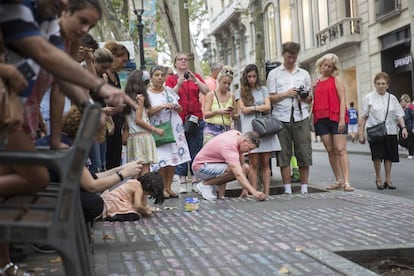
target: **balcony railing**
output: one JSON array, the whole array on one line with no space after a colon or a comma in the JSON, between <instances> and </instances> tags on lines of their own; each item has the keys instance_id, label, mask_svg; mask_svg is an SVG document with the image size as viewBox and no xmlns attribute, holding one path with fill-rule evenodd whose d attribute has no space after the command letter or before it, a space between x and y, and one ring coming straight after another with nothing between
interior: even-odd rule
<instances>
[{"instance_id":1,"label":"balcony railing","mask_svg":"<svg viewBox=\"0 0 414 276\"><path fill-rule=\"evenodd\" d=\"M328 44L328 43L336 41L344 37L359 34L360 32L361 18L344 18L344 19L336 23L321 31L316 34L317 47L320 47Z\"/></svg>"}]
</instances>

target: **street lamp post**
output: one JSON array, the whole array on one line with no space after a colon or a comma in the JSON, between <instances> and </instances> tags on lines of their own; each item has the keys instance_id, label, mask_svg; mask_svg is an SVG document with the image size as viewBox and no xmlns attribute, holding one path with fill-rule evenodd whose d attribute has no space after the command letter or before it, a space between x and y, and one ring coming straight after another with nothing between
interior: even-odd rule
<instances>
[{"instance_id":1,"label":"street lamp post","mask_svg":"<svg viewBox=\"0 0 414 276\"><path fill-rule=\"evenodd\" d=\"M145 70L144 46L143 39L143 33L144 25L142 21L142 17L144 10L144 0L132 0L133 8L138 20L137 24L139 39L140 60L140 68L141 70Z\"/></svg>"}]
</instances>

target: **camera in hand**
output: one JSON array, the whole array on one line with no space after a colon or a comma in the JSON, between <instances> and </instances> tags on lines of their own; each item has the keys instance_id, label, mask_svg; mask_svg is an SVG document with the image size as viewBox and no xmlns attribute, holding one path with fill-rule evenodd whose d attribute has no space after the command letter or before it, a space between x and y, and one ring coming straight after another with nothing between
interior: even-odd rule
<instances>
[{"instance_id":1,"label":"camera in hand","mask_svg":"<svg viewBox=\"0 0 414 276\"><path fill-rule=\"evenodd\" d=\"M188 71L186 71L183 76L184 76L184 78L188 80L190 76Z\"/></svg>"},{"instance_id":2,"label":"camera in hand","mask_svg":"<svg viewBox=\"0 0 414 276\"><path fill-rule=\"evenodd\" d=\"M309 91L306 91L303 85L301 86L300 87L296 89L296 91L298 95L301 99L306 99L309 95Z\"/></svg>"}]
</instances>

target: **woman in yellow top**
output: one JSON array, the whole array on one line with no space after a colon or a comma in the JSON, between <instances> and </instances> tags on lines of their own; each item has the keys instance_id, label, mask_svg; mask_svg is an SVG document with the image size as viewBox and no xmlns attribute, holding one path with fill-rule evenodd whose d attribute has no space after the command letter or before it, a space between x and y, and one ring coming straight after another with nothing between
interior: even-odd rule
<instances>
[{"instance_id":1,"label":"woman in yellow top","mask_svg":"<svg viewBox=\"0 0 414 276\"><path fill-rule=\"evenodd\" d=\"M204 137L204 145L214 137L222 133L231 129L232 120L235 113L235 102L233 93L230 92L230 88L233 78L233 69L229 66L225 66L218 75L217 80L218 84L216 89L214 91L210 91L206 96L203 113L205 118Z\"/></svg>"},{"instance_id":2,"label":"woman in yellow top","mask_svg":"<svg viewBox=\"0 0 414 276\"><path fill-rule=\"evenodd\" d=\"M235 112L235 102L233 93L230 91L230 87L233 80L233 69L229 66L224 66L217 76L217 88L206 95L203 111L205 120L204 135L204 145L214 137L231 129L232 120L237 112ZM219 199L224 197L226 185L221 185L218 192Z\"/></svg>"}]
</instances>

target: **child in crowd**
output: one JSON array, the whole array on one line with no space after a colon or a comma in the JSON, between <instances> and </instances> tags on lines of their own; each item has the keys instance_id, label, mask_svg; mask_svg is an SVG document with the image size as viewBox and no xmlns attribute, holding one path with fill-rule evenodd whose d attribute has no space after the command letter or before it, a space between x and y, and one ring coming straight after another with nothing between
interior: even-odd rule
<instances>
[{"instance_id":1,"label":"child in crowd","mask_svg":"<svg viewBox=\"0 0 414 276\"><path fill-rule=\"evenodd\" d=\"M150 164L157 162L156 144L152 135L153 132L160 136L164 135L164 131L151 125L149 119L148 110L151 106L148 96L145 83L143 79L143 71L139 70L135 70L129 75L125 89L125 93L137 101L139 109L135 110L128 106L125 107L124 112L128 126L127 153L127 161L138 160L142 161L143 167L142 174L148 173L150 170Z\"/></svg>"},{"instance_id":2,"label":"child in crowd","mask_svg":"<svg viewBox=\"0 0 414 276\"><path fill-rule=\"evenodd\" d=\"M164 185L161 176L155 172L150 172L138 177L138 180L134 179L129 180L112 191L106 190L101 196L104 202L104 209L102 215L103 220L116 221L126 221L139 220L141 216L146 217L151 216L155 211L159 211L159 208L148 205L147 196L151 198L155 199L154 204L160 204L164 201L163 192L163 187Z\"/></svg>"},{"instance_id":3,"label":"child in crowd","mask_svg":"<svg viewBox=\"0 0 414 276\"><path fill-rule=\"evenodd\" d=\"M351 102L348 111L349 120L348 127L348 132L350 135L352 139L352 142L355 143L357 142L358 126L358 112L354 106L354 102Z\"/></svg>"}]
</instances>

